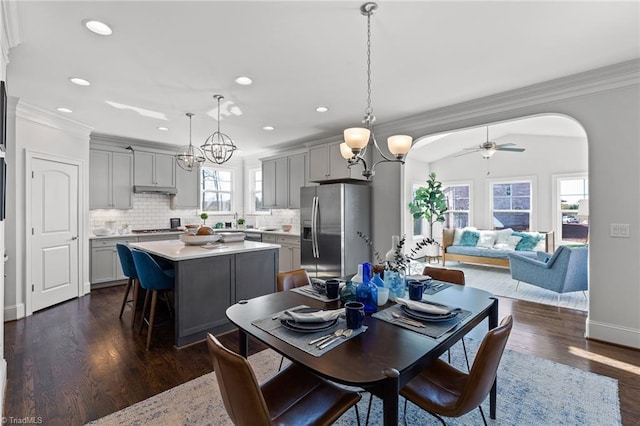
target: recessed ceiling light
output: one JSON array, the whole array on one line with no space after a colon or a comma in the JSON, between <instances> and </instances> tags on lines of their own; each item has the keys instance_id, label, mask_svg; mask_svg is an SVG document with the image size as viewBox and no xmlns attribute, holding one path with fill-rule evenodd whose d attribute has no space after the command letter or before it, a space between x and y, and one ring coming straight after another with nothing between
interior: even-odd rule
<instances>
[{"instance_id":1,"label":"recessed ceiling light","mask_svg":"<svg viewBox=\"0 0 640 426\"><path fill-rule=\"evenodd\" d=\"M88 86L91 84L88 80L77 77L73 77L68 79L73 83L77 85L84 86Z\"/></svg>"},{"instance_id":2,"label":"recessed ceiling light","mask_svg":"<svg viewBox=\"0 0 640 426\"><path fill-rule=\"evenodd\" d=\"M237 84L242 85L251 85L252 83L252 79L248 77L244 76L239 76L234 80Z\"/></svg>"},{"instance_id":3,"label":"recessed ceiling light","mask_svg":"<svg viewBox=\"0 0 640 426\"><path fill-rule=\"evenodd\" d=\"M316 108L316 111L319 112L324 113L322 112L326 112L330 109L329 108L324 106L320 106Z\"/></svg>"},{"instance_id":4,"label":"recessed ceiling light","mask_svg":"<svg viewBox=\"0 0 640 426\"><path fill-rule=\"evenodd\" d=\"M91 31L97 34L106 36L112 34L112 29L106 24L102 22L95 20L88 20L84 22L84 23L87 28Z\"/></svg>"},{"instance_id":5,"label":"recessed ceiling light","mask_svg":"<svg viewBox=\"0 0 640 426\"><path fill-rule=\"evenodd\" d=\"M159 130L164 131L168 131L169 129L169 128L161 126L156 128Z\"/></svg>"},{"instance_id":6,"label":"recessed ceiling light","mask_svg":"<svg viewBox=\"0 0 640 426\"><path fill-rule=\"evenodd\" d=\"M271 126L265 126L264 125L263 130L267 131L271 131L275 130L275 127Z\"/></svg>"},{"instance_id":7,"label":"recessed ceiling light","mask_svg":"<svg viewBox=\"0 0 640 426\"><path fill-rule=\"evenodd\" d=\"M62 107L55 108L58 110L58 111L66 113L70 113L74 112L70 109Z\"/></svg>"}]
</instances>

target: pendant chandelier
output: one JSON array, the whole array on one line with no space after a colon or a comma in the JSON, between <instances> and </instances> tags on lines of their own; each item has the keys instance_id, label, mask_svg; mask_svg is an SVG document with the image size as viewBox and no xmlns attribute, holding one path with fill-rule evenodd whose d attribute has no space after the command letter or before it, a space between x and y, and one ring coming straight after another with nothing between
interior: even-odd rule
<instances>
[{"instance_id":1,"label":"pendant chandelier","mask_svg":"<svg viewBox=\"0 0 640 426\"><path fill-rule=\"evenodd\" d=\"M197 169L205 163L206 159L200 148L193 146L191 141L192 137L192 128L191 126L193 113L186 113L185 115L189 117L189 145L180 147L174 156L177 165L183 169L190 172L194 169Z\"/></svg>"},{"instance_id":2,"label":"pendant chandelier","mask_svg":"<svg viewBox=\"0 0 640 426\"><path fill-rule=\"evenodd\" d=\"M220 102L225 98L221 95L214 95L214 98L218 101L217 118L218 123L217 126L217 130L206 139L204 144L200 146L209 160L218 164L222 164L228 161L232 157L233 153L237 148L230 137L220 131Z\"/></svg>"},{"instance_id":3,"label":"pendant chandelier","mask_svg":"<svg viewBox=\"0 0 640 426\"><path fill-rule=\"evenodd\" d=\"M360 7L361 14L367 17L367 107L365 110L365 115L362 121L365 127L349 128L344 130L344 138L345 142L340 145L341 154L348 162L350 167L353 165L362 162L364 169L361 174L369 179L375 174L374 169L379 163L386 162L398 162L404 165L404 158L410 149L412 142L412 137L405 135L396 135L392 136L387 139L388 150L395 158L390 158L382 152L376 140L373 129L373 124L376 118L373 114L373 109L371 105L371 15L377 10L378 6L375 2L367 2ZM363 156L369 144L373 145L383 159L376 162L369 168Z\"/></svg>"}]
</instances>

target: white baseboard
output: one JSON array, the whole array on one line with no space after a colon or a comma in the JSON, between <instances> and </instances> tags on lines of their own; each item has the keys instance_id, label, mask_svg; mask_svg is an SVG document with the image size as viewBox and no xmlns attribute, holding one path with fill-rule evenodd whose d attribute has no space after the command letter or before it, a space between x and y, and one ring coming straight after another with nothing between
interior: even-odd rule
<instances>
[{"instance_id":1,"label":"white baseboard","mask_svg":"<svg viewBox=\"0 0 640 426\"><path fill-rule=\"evenodd\" d=\"M640 349L640 330L606 323L598 322L587 319L586 326L586 335L585 337L602 341L621 345L634 348Z\"/></svg>"},{"instance_id":2,"label":"white baseboard","mask_svg":"<svg viewBox=\"0 0 640 426\"><path fill-rule=\"evenodd\" d=\"M25 305L21 303L17 305L5 306L4 311L4 322L8 321L15 320L25 317Z\"/></svg>"},{"instance_id":3,"label":"white baseboard","mask_svg":"<svg viewBox=\"0 0 640 426\"><path fill-rule=\"evenodd\" d=\"M85 281L83 285L83 293L79 296L82 296L90 293L91 289L91 285L90 281Z\"/></svg>"}]
</instances>

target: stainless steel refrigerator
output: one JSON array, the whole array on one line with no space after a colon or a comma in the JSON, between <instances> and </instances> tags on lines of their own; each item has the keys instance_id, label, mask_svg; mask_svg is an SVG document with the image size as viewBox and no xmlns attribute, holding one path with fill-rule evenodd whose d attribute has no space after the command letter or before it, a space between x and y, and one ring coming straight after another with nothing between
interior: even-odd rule
<instances>
[{"instance_id":1,"label":"stainless steel refrigerator","mask_svg":"<svg viewBox=\"0 0 640 426\"><path fill-rule=\"evenodd\" d=\"M371 239L371 220L370 187L365 184L332 183L301 188L300 228L301 232L301 266L308 271L311 277L323 278L338 277L355 274L359 263L371 261L371 250L357 234L358 230Z\"/></svg>"}]
</instances>

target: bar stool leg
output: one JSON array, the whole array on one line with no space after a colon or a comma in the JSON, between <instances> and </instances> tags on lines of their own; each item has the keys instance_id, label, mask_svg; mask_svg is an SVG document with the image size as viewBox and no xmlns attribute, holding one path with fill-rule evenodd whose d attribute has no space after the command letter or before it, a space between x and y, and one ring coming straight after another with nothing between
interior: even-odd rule
<instances>
[{"instance_id":1,"label":"bar stool leg","mask_svg":"<svg viewBox=\"0 0 640 426\"><path fill-rule=\"evenodd\" d=\"M146 348L147 352L149 350L151 339L154 322L156 310L158 291L154 290L152 296L150 317L149 322L147 335Z\"/></svg>"},{"instance_id":2,"label":"bar stool leg","mask_svg":"<svg viewBox=\"0 0 640 426\"><path fill-rule=\"evenodd\" d=\"M141 335L143 330L145 317L146 309L147 308L150 294L150 290L146 290L145 298L143 306L142 315L140 326L139 334Z\"/></svg>"},{"instance_id":3,"label":"bar stool leg","mask_svg":"<svg viewBox=\"0 0 640 426\"><path fill-rule=\"evenodd\" d=\"M127 302L128 297L132 284L132 278L128 278L128 280L126 286L124 297L122 303L120 312L119 317L121 320L123 313L124 309Z\"/></svg>"},{"instance_id":4,"label":"bar stool leg","mask_svg":"<svg viewBox=\"0 0 640 426\"><path fill-rule=\"evenodd\" d=\"M140 287L138 279L134 279L133 286L133 294L132 311L131 328L134 328L135 324L135 320L136 316L139 291L139 287Z\"/></svg>"}]
</instances>

